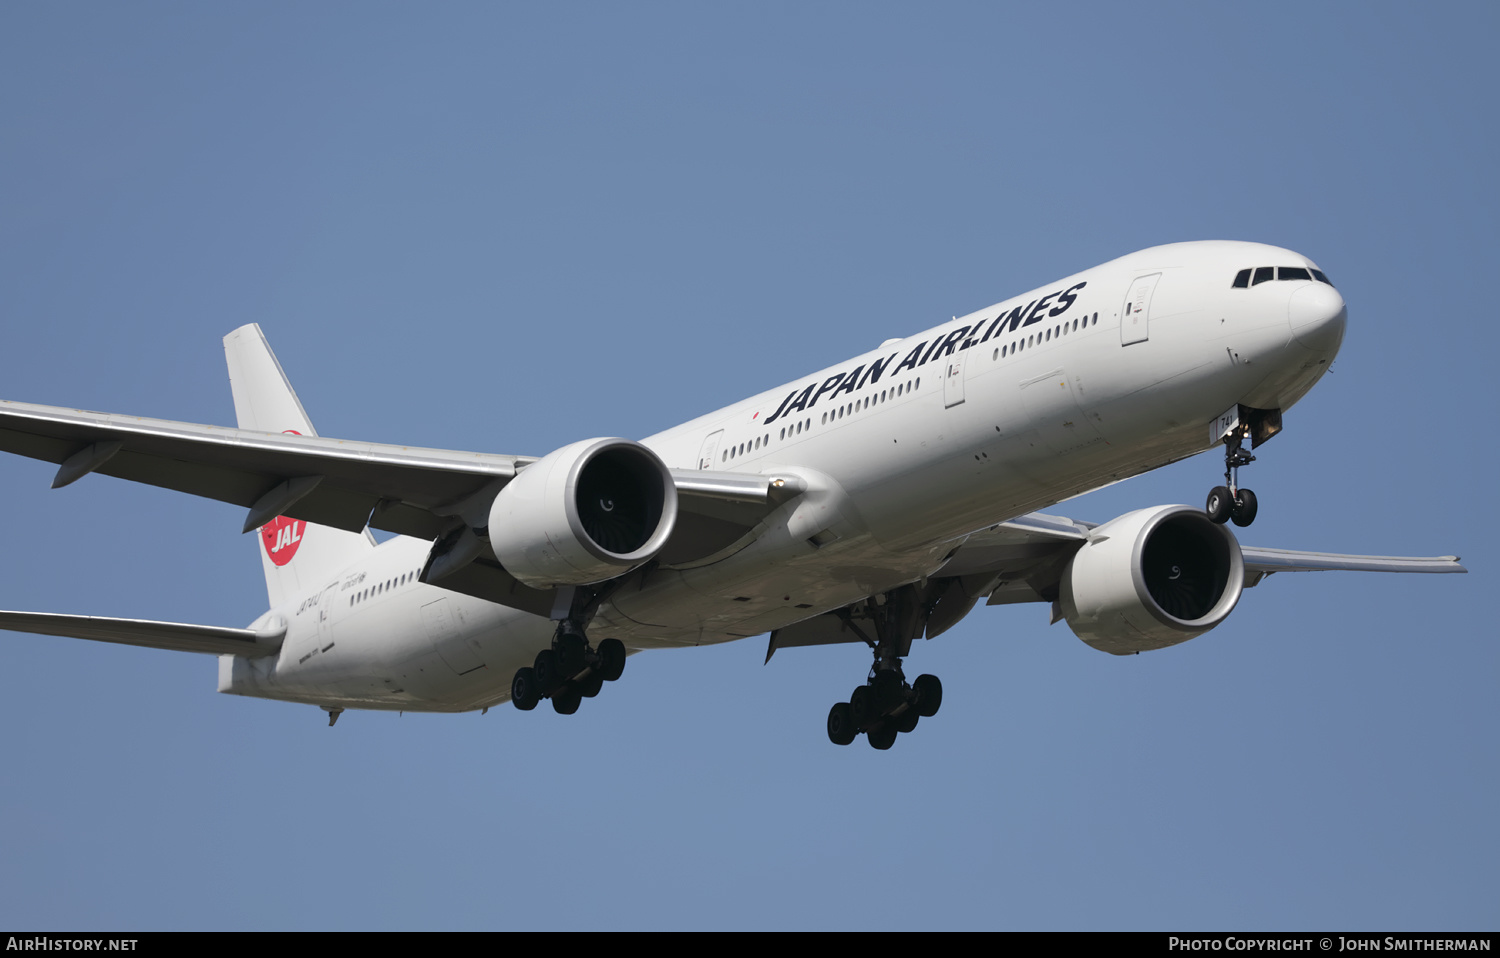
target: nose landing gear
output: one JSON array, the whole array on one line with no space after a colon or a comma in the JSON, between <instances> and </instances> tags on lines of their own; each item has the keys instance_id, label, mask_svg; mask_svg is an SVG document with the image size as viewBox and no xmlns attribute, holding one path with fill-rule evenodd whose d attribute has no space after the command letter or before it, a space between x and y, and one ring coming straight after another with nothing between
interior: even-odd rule
<instances>
[{"instance_id":1,"label":"nose landing gear","mask_svg":"<svg viewBox=\"0 0 1500 958\"><path fill-rule=\"evenodd\" d=\"M1258 511L1258 503L1252 490L1238 486L1238 468L1254 461L1256 457L1244 449L1242 443L1250 434L1250 425L1238 426L1224 438L1225 448L1225 475L1226 485L1216 487L1210 491L1206 502L1205 511L1210 520L1220 525L1231 520L1236 526L1247 527L1253 522Z\"/></svg>"}]
</instances>

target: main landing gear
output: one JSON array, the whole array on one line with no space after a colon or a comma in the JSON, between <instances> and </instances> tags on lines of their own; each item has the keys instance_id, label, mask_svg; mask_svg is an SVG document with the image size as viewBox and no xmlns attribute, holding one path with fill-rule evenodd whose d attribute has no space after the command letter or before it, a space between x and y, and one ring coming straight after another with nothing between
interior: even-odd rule
<instances>
[{"instance_id":1,"label":"main landing gear","mask_svg":"<svg viewBox=\"0 0 1500 958\"><path fill-rule=\"evenodd\" d=\"M550 698L555 711L561 714L574 714L583 700L598 695L604 682L617 680L623 673L627 651L619 639L605 639L592 649L581 627L574 620L562 620L550 647L539 652L532 667L519 669L513 679L511 700L517 708L524 711L534 709L542 698Z\"/></svg>"},{"instance_id":2,"label":"main landing gear","mask_svg":"<svg viewBox=\"0 0 1500 958\"><path fill-rule=\"evenodd\" d=\"M1254 455L1243 448L1243 441L1250 436L1250 425L1244 425L1236 428L1224 438L1226 467L1225 474L1226 485L1216 487L1209 493L1204 510L1212 522L1220 524L1231 521L1238 526L1245 527L1251 525L1257 515L1258 503L1252 490L1238 487L1238 468L1256 460Z\"/></svg>"},{"instance_id":3,"label":"main landing gear","mask_svg":"<svg viewBox=\"0 0 1500 958\"><path fill-rule=\"evenodd\" d=\"M884 670L873 670L867 684L855 688L849 702L839 702L831 708L827 721L827 730L830 741L837 745L850 745L860 733L864 733L872 747L882 750L889 749L894 743L899 733L910 733L915 729L920 718L934 716L940 707L942 696L941 683L935 675L922 674L911 684L907 683L898 663Z\"/></svg>"},{"instance_id":4,"label":"main landing gear","mask_svg":"<svg viewBox=\"0 0 1500 958\"><path fill-rule=\"evenodd\" d=\"M901 658L909 653L912 640L924 630L933 599L915 586L907 586L873 598L865 608L844 613L846 625L863 638L873 651L874 661L867 682L854 690L848 702L835 703L827 718L827 734L835 745L849 745L863 732L872 747L882 750L891 748L899 734L913 732L920 718L935 716L942 702L942 686L936 675L924 674L908 684L901 667ZM872 623L878 638L872 640L854 620L856 614Z\"/></svg>"}]
</instances>

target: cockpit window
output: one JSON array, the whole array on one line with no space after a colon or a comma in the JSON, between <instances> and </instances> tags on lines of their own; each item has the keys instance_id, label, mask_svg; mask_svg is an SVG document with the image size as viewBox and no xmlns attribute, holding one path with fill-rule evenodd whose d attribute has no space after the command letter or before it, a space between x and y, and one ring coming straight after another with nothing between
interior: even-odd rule
<instances>
[{"instance_id":1,"label":"cockpit window","mask_svg":"<svg viewBox=\"0 0 1500 958\"><path fill-rule=\"evenodd\" d=\"M1236 274L1231 288L1245 288L1272 280L1291 281L1301 280L1306 281L1315 279L1332 287L1332 283L1323 272L1309 267L1272 267L1268 266L1251 269L1242 269Z\"/></svg>"}]
</instances>

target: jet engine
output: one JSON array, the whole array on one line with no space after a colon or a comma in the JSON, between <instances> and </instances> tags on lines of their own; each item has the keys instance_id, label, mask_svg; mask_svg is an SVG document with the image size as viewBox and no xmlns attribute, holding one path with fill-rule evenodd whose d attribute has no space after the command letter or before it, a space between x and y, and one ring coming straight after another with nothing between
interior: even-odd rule
<instances>
[{"instance_id":1,"label":"jet engine","mask_svg":"<svg viewBox=\"0 0 1500 958\"><path fill-rule=\"evenodd\" d=\"M1180 504L1133 511L1092 530L1086 544L1075 554L1064 571L1059 585L1062 615L1076 635L1094 648L1120 655L1167 647L1199 636L1221 623L1236 606L1244 586L1244 565L1240 547L1227 526L1214 524L1200 509Z\"/></svg>"},{"instance_id":2,"label":"jet engine","mask_svg":"<svg viewBox=\"0 0 1500 958\"><path fill-rule=\"evenodd\" d=\"M649 561L664 546L674 527L678 506L676 487L664 462L647 447L627 439L605 438L578 442L564 447L523 468L498 494L490 507L488 533L493 553L505 569L519 581L535 588L591 584L619 576Z\"/></svg>"}]
</instances>

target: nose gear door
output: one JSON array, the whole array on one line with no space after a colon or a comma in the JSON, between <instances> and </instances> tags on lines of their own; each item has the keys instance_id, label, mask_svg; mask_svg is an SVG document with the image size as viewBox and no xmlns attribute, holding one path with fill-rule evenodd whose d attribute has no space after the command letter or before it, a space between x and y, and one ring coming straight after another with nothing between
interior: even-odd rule
<instances>
[{"instance_id":1,"label":"nose gear door","mask_svg":"<svg viewBox=\"0 0 1500 958\"><path fill-rule=\"evenodd\" d=\"M1149 337L1148 329L1150 304L1155 289L1161 277L1162 273L1154 273L1134 279L1127 296L1121 313L1121 346L1146 341Z\"/></svg>"}]
</instances>

